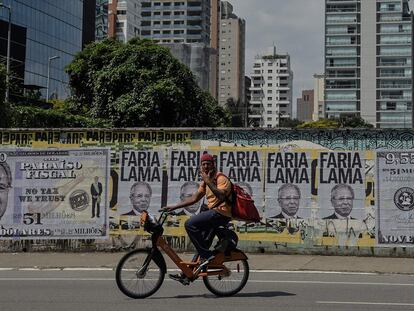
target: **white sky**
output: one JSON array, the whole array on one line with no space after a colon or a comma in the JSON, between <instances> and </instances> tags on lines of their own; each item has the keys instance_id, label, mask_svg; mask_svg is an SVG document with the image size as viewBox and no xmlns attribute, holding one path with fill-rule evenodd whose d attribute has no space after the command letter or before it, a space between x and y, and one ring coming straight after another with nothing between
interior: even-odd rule
<instances>
[{"instance_id":1,"label":"white sky","mask_svg":"<svg viewBox=\"0 0 414 311\"><path fill-rule=\"evenodd\" d=\"M246 21L246 75L250 76L255 55L266 53L273 43L276 45L277 52L290 54L291 60L291 68L294 74L293 83L293 100L294 112L296 105L296 98L300 97L302 89L313 89L313 73L321 74L324 70L324 0L228 0L233 6L235 14Z\"/></svg>"}]
</instances>

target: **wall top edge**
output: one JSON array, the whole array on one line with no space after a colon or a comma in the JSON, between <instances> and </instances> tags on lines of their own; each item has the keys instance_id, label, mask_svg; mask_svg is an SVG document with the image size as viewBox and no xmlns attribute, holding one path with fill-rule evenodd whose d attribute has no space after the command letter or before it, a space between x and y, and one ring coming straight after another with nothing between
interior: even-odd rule
<instances>
[{"instance_id":1,"label":"wall top edge","mask_svg":"<svg viewBox=\"0 0 414 311\"><path fill-rule=\"evenodd\" d=\"M135 128L0 128L0 131L92 131L90 130L98 131L213 131L236 131L259 132L269 132L292 131L308 131L306 132L313 131L318 132L322 131L343 132L358 132L362 131L379 132L393 132L398 131L400 132L413 131L414 129L409 128L387 129L365 128L293 128L245 128L223 127L217 127L213 128L207 127L190 127L192 128L179 127L175 128L171 127L156 127L152 128L146 127L139 127Z\"/></svg>"}]
</instances>

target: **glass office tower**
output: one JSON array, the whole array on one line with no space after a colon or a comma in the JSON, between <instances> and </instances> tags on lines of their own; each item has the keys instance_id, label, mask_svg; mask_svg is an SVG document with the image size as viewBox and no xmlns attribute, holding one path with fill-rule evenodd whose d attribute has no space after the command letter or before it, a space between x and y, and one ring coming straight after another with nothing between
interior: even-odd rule
<instances>
[{"instance_id":1,"label":"glass office tower","mask_svg":"<svg viewBox=\"0 0 414 311\"><path fill-rule=\"evenodd\" d=\"M13 26L26 31L12 32L11 65L13 71L14 54L19 42L19 52L22 48L21 42L25 43L23 48L24 54L24 73L23 82L26 90L40 90L44 98L46 94L48 71L50 66L50 77L49 98L64 98L69 95L68 82L68 77L64 70L65 66L71 62L75 54L82 50L82 32L83 0L2 0L3 4L11 6L12 10L11 22ZM0 19L2 27L8 20L8 10L0 7ZM0 51L3 61L6 55L3 48L7 43L7 39L1 35L0 42L2 47ZM26 38L21 38L21 33L25 33Z\"/></svg>"},{"instance_id":2,"label":"glass office tower","mask_svg":"<svg viewBox=\"0 0 414 311\"><path fill-rule=\"evenodd\" d=\"M412 94L413 90L412 67L412 14L409 9L408 0L325 0L325 11L325 117L339 117L347 115L358 115L379 128L411 128L413 124Z\"/></svg>"}]
</instances>

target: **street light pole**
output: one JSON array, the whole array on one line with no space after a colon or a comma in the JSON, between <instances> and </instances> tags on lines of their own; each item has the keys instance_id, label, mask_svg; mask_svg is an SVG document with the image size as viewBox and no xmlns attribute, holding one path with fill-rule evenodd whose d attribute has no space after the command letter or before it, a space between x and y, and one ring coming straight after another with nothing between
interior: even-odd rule
<instances>
[{"instance_id":1,"label":"street light pole","mask_svg":"<svg viewBox=\"0 0 414 311\"><path fill-rule=\"evenodd\" d=\"M56 59L60 57L58 56L53 56L48 58L48 64L47 81L47 87L46 102L49 100L49 95L50 79L50 64L53 59Z\"/></svg>"},{"instance_id":2,"label":"street light pole","mask_svg":"<svg viewBox=\"0 0 414 311\"><path fill-rule=\"evenodd\" d=\"M11 6L0 3L0 7L8 9L8 37L7 46L6 71L7 75L6 76L6 86L5 101L9 103L10 87L10 58L11 38Z\"/></svg>"}]
</instances>

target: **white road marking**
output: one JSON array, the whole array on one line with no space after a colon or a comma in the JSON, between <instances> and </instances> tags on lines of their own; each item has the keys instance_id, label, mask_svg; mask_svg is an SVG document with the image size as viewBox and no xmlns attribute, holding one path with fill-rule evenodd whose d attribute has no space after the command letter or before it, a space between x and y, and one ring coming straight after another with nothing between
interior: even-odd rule
<instances>
[{"instance_id":1,"label":"white road marking","mask_svg":"<svg viewBox=\"0 0 414 311\"><path fill-rule=\"evenodd\" d=\"M251 269L249 273L275 273L298 274L328 274L351 275L384 275L387 273L365 272L352 272L330 271L308 270L267 270ZM3 271L115 271L115 268L102 268L98 267L96 268L74 267L53 267L55 268L30 267L20 268L7 267L3 268L0 268L0 272ZM169 272L179 272L182 270L175 268L166 270Z\"/></svg>"},{"instance_id":2,"label":"white road marking","mask_svg":"<svg viewBox=\"0 0 414 311\"><path fill-rule=\"evenodd\" d=\"M362 272L340 271L332 271L310 270L281 270L265 269L267 270L259 269L250 269L250 273L275 273L298 274L326 274L349 275L389 275L395 273L377 272ZM19 268L13 267L4 267L0 268L0 272L3 271L115 271L115 267L49 267L23 267ZM181 270L176 268L172 268L167 270L169 272L180 272ZM406 275L413 275L408 273L403 273Z\"/></svg>"},{"instance_id":3,"label":"white road marking","mask_svg":"<svg viewBox=\"0 0 414 311\"><path fill-rule=\"evenodd\" d=\"M341 304L360 305L378 305L397 306L414 306L414 303L401 303L383 302L349 302L331 301L316 301L316 303L321 304Z\"/></svg>"},{"instance_id":4,"label":"white road marking","mask_svg":"<svg viewBox=\"0 0 414 311\"><path fill-rule=\"evenodd\" d=\"M290 274L288 273L295 274L330 274L351 275L379 275L382 273L368 272L349 272L333 271L329 271L307 270L265 270L249 269L250 273L285 273ZM167 269L167 271L175 272L180 271L182 270L178 269Z\"/></svg>"},{"instance_id":5,"label":"white road marking","mask_svg":"<svg viewBox=\"0 0 414 311\"><path fill-rule=\"evenodd\" d=\"M305 281L275 280L248 280L248 283L282 283L305 284L325 284L348 285L359 285L382 286L405 286L409 287L414 286L414 283L387 283L363 282L341 282L319 281ZM70 278L72 277L64 278L56 278L50 277L42 278L36 277L30 278L8 277L0 278L0 281L115 281L115 278ZM167 278L166 277L165 281L174 281Z\"/></svg>"},{"instance_id":6,"label":"white road marking","mask_svg":"<svg viewBox=\"0 0 414 311\"><path fill-rule=\"evenodd\" d=\"M377 275L380 273L372 272L355 272L329 271L309 270L250 270L250 272L257 273L282 273L303 274L335 274L354 275Z\"/></svg>"},{"instance_id":7,"label":"white road marking","mask_svg":"<svg viewBox=\"0 0 414 311\"><path fill-rule=\"evenodd\" d=\"M114 271L114 269L112 268L62 268L63 271Z\"/></svg>"},{"instance_id":8,"label":"white road marking","mask_svg":"<svg viewBox=\"0 0 414 311\"><path fill-rule=\"evenodd\" d=\"M414 283L393 283L377 282L379 283L373 282L344 282L322 281L308 281L302 280L304 281L282 280L248 280L248 283L288 283L309 284L327 284L348 285L366 285L387 286L414 286Z\"/></svg>"}]
</instances>

